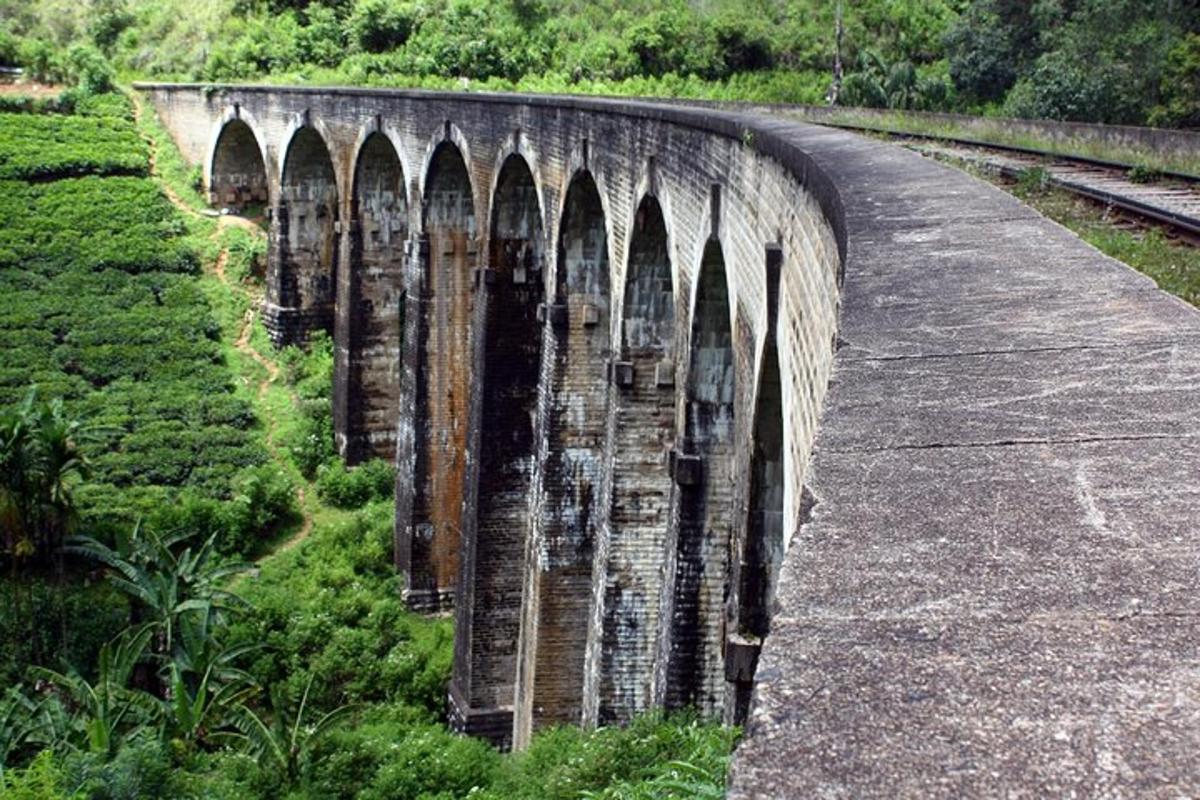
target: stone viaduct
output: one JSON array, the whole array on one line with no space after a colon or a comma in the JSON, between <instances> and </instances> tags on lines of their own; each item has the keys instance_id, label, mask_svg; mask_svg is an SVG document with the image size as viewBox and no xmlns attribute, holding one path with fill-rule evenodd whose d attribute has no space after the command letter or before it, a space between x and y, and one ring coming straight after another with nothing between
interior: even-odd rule
<instances>
[{"instance_id":1,"label":"stone viaduct","mask_svg":"<svg viewBox=\"0 0 1200 800\"><path fill-rule=\"evenodd\" d=\"M219 206L264 205L272 223L264 320L279 345L329 331L335 346L334 420L338 447L350 462L380 456L397 462L396 557L412 607L456 616L450 718L456 729L520 747L543 725L617 723L646 708L691 706L749 726L733 767L734 797L942 795L1186 790L1200 784L1200 648L1195 530L1200 315L997 190L887 144L756 114L599 99L347 89L149 84L140 86Z\"/></svg>"}]
</instances>

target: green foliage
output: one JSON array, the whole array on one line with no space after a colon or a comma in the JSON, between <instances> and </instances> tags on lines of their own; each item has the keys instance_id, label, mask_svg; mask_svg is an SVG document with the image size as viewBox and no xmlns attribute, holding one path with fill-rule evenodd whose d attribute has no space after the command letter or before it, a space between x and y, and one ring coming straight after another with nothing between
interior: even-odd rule
<instances>
[{"instance_id":1,"label":"green foliage","mask_svg":"<svg viewBox=\"0 0 1200 800\"><path fill-rule=\"evenodd\" d=\"M1200 127L1200 32L1193 32L1184 37L1168 52L1167 59L1160 81L1160 104L1151 114L1150 123L1160 125L1171 125L1194 128Z\"/></svg>"},{"instance_id":2,"label":"green foliage","mask_svg":"<svg viewBox=\"0 0 1200 800\"><path fill-rule=\"evenodd\" d=\"M248 568L243 564L221 562L217 557L212 536L194 550L189 542L196 536L191 531L165 534L138 525L127 534L118 535L115 546L111 548L91 537L78 536L68 540L67 552L92 560L108 568L108 578L112 585L129 597L134 609L134 617L155 627L155 652L160 655L172 653L185 624L194 624L197 614L207 622L209 614L220 614L243 604L240 597L223 587L230 577Z\"/></svg>"},{"instance_id":3,"label":"green foliage","mask_svg":"<svg viewBox=\"0 0 1200 800\"><path fill-rule=\"evenodd\" d=\"M302 697L311 677L316 676L308 699L315 713L326 713L346 702L399 704L413 708L427 721L441 718L451 660L451 627L448 620L427 620L407 611L399 594L399 580L391 567L393 510L384 502L339 521L318 526L303 544L266 563L257 579L246 583L240 593L257 611L234 623L231 644L264 644L248 668L258 683L265 686L286 685L288 697Z\"/></svg>"},{"instance_id":4,"label":"green foliage","mask_svg":"<svg viewBox=\"0 0 1200 800\"><path fill-rule=\"evenodd\" d=\"M20 579L10 578L0 583L0 641L7 643L0 651L0 688L20 685L30 664L40 664L64 670L75 670L89 677L94 677L94 667L101 646L120 632L129 622L129 604L125 597L104 582L48 582L41 578L28 577Z\"/></svg>"},{"instance_id":5,"label":"green foliage","mask_svg":"<svg viewBox=\"0 0 1200 800\"><path fill-rule=\"evenodd\" d=\"M89 530L99 535L129 526L136 518L153 515L166 530L182 520L220 520L204 529L232 552L254 553L263 535L286 523L292 513L279 494L286 485L264 472L251 487L245 471L267 460L249 403L236 397L217 339L220 331L200 287L188 276L198 268L198 256L183 223L153 181L148 178L100 175L38 182L0 180L0 290L6 299L0 310L0 408L18 403L33 382L45 397L61 397L66 414L86 419L96 435L81 446L94 465L92 480L76 489L78 509ZM76 115L0 115L0 173L43 180L71 172L146 171L147 150L130 120L130 102L120 95L81 95L73 101Z\"/></svg>"},{"instance_id":6,"label":"green foliage","mask_svg":"<svg viewBox=\"0 0 1200 800\"><path fill-rule=\"evenodd\" d=\"M311 479L315 477L320 466L329 462L335 457L331 403L333 364L333 341L326 332L318 332L311 337L306 350L292 345L280 353L279 360L284 366L287 381L295 390L300 400L300 413L294 425L284 436L292 460L305 478Z\"/></svg>"},{"instance_id":7,"label":"green foliage","mask_svg":"<svg viewBox=\"0 0 1200 800\"><path fill-rule=\"evenodd\" d=\"M1143 184L1154 183L1162 179L1163 175L1162 171L1156 168L1142 165L1138 165L1129 170L1127 174L1130 181L1134 183Z\"/></svg>"},{"instance_id":8,"label":"green foliage","mask_svg":"<svg viewBox=\"0 0 1200 800\"><path fill-rule=\"evenodd\" d=\"M203 539L214 538L216 550L222 553L249 556L259 555L264 543L299 518L294 485L289 475L274 464L269 463L245 468L233 479L233 497L228 500L218 500L192 489L181 491L172 504L159 507L149 512L146 525L156 530L170 533L189 532Z\"/></svg>"},{"instance_id":9,"label":"green foliage","mask_svg":"<svg viewBox=\"0 0 1200 800\"><path fill-rule=\"evenodd\" d=\"M128 120L107 116L36 115L0 113L0 179L40 180L86 174L107 175L145 175L147 170L147 155L145 146Z\"/></svg>"},{"instance_id":10,"label":"green foliage","mask_svg":"<svg viewBox=\"0 0 1200 800\"><path fill-rule=\"evenodd\" d=\"M96 176L34 184L0 180L0 211L7 224L0 231L0 267L15 267L44 274L112 269L131 273L154 272L193 272L198 268L195 254L180 235L183 231L169 204L150 179L126 177L100 178Z\"/></svg>"},{"instance_id":11,"label":"green foliage","mask_svg":"<svg viewBox=\"0 0 1200 800\"><path fill-rule=\"evenodd\" d=\"M115 72L102 53L94 47L87 45L76 45L67 52L67 75L74 80L83 95L93 95L111 92L115 89L116 79Z\"/></svg>"},{"instance_id":12,"label":"green foliage","mask_svg":"<svg viewBox=\"0 0 1200 800\"><path fill-rule=\"evenodd\" d=\"M18 63L20 44L19 39L6 29L0 29L0 66L13 66Z\"/></svg>"},{"instance_id":13,"label":"green foliage","mask_svg":"<svg viewBox=\"0 0 1200 800\"><path fill-rule=\"evenodd\" d=\"M948 84L942 76L934 74L921 75L915 65L908 61L900 61L887 66L876 54L864 51L860 55L857 70L847 75L843 83L841 101L848 105L867 107L915 110L931 110L944 105L950 92Z\"/></svg>"},{"instance_id":14,"label":"green foliage","mask_svg":"<svg viewBox=\"0 0 1200 800\"><path fill-rule=\"evenodd\" d=\"M339 458L319 467L317 474L317 492L322 501L337 508L352 509L359 508L371 501L391 499L395 483L395 469L387 462L381 459L373 459L349 470Z\"/></svg>"},{"instance_id":15,"label":"green foliage","mask_svg":"<svg viewBox=\"0 0 1200 800\"><path fill-rule=\"evenodd\" d=\"M7 800L68 800L69 796L63 791L64 777L60 765L56 763L50 751L43 751L26 769L0 773L0 795Z\"/></svg>"},{"instance_id":16,"label":"green foliage","mask_svg":"<svg viewBox=\"0 0 1200 800\"><path fill-rule=\"evenodd\" d=\"M573 727L556 728L539 734L527 750L506 761L490 789L477 797L513 800L553 800L583 797L608 798L672 798L687 799L711 795L724 786L730 752L739 732L689 715L664 716L651 713L635 718L627 727L602 728L590 734Z\"/></svg>"},{"instance_id":17,"label":"green foliage","mask_svg":"<svg viewBox=\"0 0 1200 800\"><path fill-rule=\"evenodd\" d=\"M0 540L4 545L3 556L15 565L35 555L47 560L56 553L64 535L73 529L78 520L74 494L75 485L90 474L90 464L80 449L79 440L86 435L82 422L66 415L61 399L39 404L35 389L30 389L22 403L10 409L0 409Z\"/></svg>"},{"instance_id":18,"label":"green foliage","mask_svg":"<svg viewBox=\"0 0 1200 800\"><path fill-rule=\"evenodd\" d=\"M373 53L382 53L404 45L415 30L420 18L420 9L415 3L390 0L357 0L347 22L348 32L351 40L363 51Z\"/></svg>"}]
</instances>

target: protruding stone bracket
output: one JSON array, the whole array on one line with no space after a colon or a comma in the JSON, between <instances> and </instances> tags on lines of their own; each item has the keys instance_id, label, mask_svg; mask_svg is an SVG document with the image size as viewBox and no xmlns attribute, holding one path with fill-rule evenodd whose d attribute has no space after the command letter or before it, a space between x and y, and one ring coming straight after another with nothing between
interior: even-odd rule
<instances>
[{"instance_id":1,"label":"protruding stone bracket","mask_svg":"<svg viewBox=\"0 0 1200 800\"><path fill-rule=\"evenodd\" d=\"M598 325L600 320L600 312L597 306L590 304L586 304L582 306L581 322L584 327L592 327Z\"/></svg>"},{"instance_id":2,"label":"protruding stone bracket","mask_svg":"<svg viewBox=\"0 0 1200 800\"><path fill-rule=\"evenodd\" d=\"M656 364L655 369L655 382L656 386L662 389L672 389L675 385L675 366L672 360L668 359L664 359Z\"/></svg>"},{"instance_id":3,"label":"protruding stone bracket","mask_svg":"<svg viewBox=\"0 0 1200 800\"><path fill-rule=\"evenodd\" d=\"M582 163L584 168L590 169L589 158L589 141L586 137L582 139L581 146Z\"/></svg>"},{"instance_id":4,"label":"protruding stone bracket","mask_svg":"<svg viewBox=\"0 0 1200 800\"><path fill-rule=\"evenodd\" d=\"M700 484L702 479L702 460L700 456L694 455L687 455L673 449L669 455L669 471L676 484L680 486L696 486Z\"/></svg>"},{"instance_id":5,"label":"protruding stone bracket","mask_svg":"<svg viewBox=\"0 0 1200 800\"><path fill-rule=\"evenodd\" d=\"M568 319L568 310L566 304L552 304L540 303L537 308L536 317L538 322L544 324L548 323L555 328L562 328L566 327Z\"/></svg>"},{"instance_id":6,"label":"protruding stone bracket","mask_svg":"<svg viewBox=\"0 0 1200 800\"><path fill-rule=\"evenodd\" d=\"M498 275L495 269L488 267L479 267L474 270L474 288L477 290L484 286L493 286L497 281Z\"/></svg>"},{"instance_id":7,"label":"protruding stone bracket","mask_svg":"<svg viewBox=\"0 0 1200 800\"><path fill-rule=\"evenodd\" d=\"M634 383L634 366L632 362L626 361L610 361L608 365L608 374L610 382L615 386L622 389L629 389L633 387Z\"/></svg>"},{"instance_id":8,"label":"protruding stone bracket","mask_svg":"<svg viewBox=\"0 0 1200 800\"><path fill-rule=\"evenodd\" d=\"M745 683L753 681L761 648L761 640L755 637L745 637L741 635L735 634L729 637L726 643L725 654L725 664L726 680L737 683Z\"/></svg>"}]
</instances>

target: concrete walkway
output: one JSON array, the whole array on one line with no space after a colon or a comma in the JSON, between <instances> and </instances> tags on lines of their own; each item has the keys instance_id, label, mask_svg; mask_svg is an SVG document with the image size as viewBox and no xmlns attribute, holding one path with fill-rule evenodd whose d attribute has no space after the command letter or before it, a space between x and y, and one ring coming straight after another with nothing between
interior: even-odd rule
<instances>
[{"instance_id":1,"label":"concrete walkway","mask_svg":"<svg viewBox=\"0 0 1200 800\"><path fill-rule=\"evenodd\" d=\"M840 191L846 217L847 257L839 351L808 481L817 504L787 553L777 615L760 661L755 708L732 768L730 797L1179 797L1200 795L1200 487L1200 314L996 188L899 147L845 133L779 121L772 129L810 153Z\"/></svg>"}]
</instances>

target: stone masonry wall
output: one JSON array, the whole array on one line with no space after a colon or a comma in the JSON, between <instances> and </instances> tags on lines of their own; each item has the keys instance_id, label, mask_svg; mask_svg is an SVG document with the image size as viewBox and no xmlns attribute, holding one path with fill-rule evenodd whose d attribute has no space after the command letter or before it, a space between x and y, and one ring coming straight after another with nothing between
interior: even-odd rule
<instances>
[{"instance_id":1,"label":"stone masonry wall","mask_svg":"<svg viewBox=\"0 0 1200 800\"><path fill-rule=\"evenodd\" d=\"M757 651L734 639L747 545L755 409L769 330L778 351L782 460L779 490L785 548L799 520L809 451L829 376L839 305L842 212L836 190L803 153L733 115L617 101L390 91L160 85L143 87L184 152L211 175L221 129L235 120L249 128L261 148L275 213L266 317L282 341L300 337L338 310L337 433L349 453L382 454L394 444L398 467L397 554L414 606L439 608L457 591L452 720L460 729L520 745L544 723L619 720L672 698L728 715ZM726 284L727 330L693 324L693 308L704 253L719 245ZM302 136L327 148L328 171L315 156L285 170L289 143ZM515 195L499 173L513 151L528 164L529 179ZM768 326L767 260L778 253L777 327ZM385 148L362 144L375 131L387 135L400 169L379 167ZM313 254L309 278L288 284L298 250ZM649 251L633 242L651 226L648 197L662 219ZM684 687L683 670L667 668L675 652L698 664ZM653 286L642 284L646 260L655 262Z\"/></svg>"}]
</instances>

